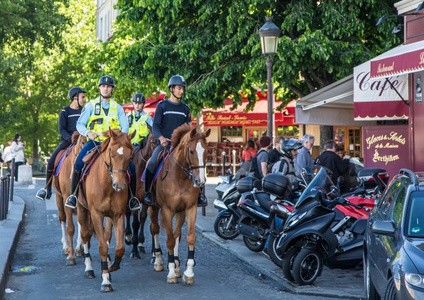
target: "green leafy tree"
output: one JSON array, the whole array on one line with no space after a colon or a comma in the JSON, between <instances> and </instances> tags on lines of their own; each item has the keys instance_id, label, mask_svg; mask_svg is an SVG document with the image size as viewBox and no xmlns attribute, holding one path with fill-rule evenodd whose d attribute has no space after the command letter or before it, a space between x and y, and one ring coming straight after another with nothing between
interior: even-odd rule
<instances>
[{"instance_id":1,"label":"green leafy tree","mask_svg":"<svg viewBox=\"0 0 424 300\"><path fill-rule=\"evenodd\" d=\"M159 88L165 90L168 78L175 74L183 74L190 84L186 99L196 111L206 106L219 108L227 96L233 95L235 104L239 103L241 90L248 96L251 102L255 102L254 91L266 88L266 65L261 53L258 30L264 23L265 15L273 15L275 24L282 29L277 56L273 60L273 80L276 84L276 91L284 106L291 99L304 96L350 74L354 66L399 43L400 39L390 34L390 22L378 29L375 24L381 14L394 14L393 1L361 0L322 1L300 0L283 1L267 0L205 1L146 1L118 0L119 15L115 32L111 41L117 48L110 48L117 60L109 66L117 75L134 82L146 92L154 92Z\"/></svg>"}]
</instances>

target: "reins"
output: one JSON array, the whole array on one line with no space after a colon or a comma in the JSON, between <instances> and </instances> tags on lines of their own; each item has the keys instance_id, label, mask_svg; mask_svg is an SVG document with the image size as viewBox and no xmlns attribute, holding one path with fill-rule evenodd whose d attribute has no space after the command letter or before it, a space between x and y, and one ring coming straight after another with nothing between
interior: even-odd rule
<instances>
[{"instance_id":1,"label":"reins","mask_svg":"<svg viewBox=\"0 0 424 300\"><path fill-rule=\"evenodd\" d=\"M100 150L98 146L100 146L101 145L96 145L95 148L99 155L102 159L104 164L105 165L111 179L113 180L113 173L127 173L127 170L119 169L113 169L111 155L111 150L108 144L109 152L109 158L110 164L107 163ZM109 138L111 138L110 136ZM109 142L110 144L110 141Z\"/></svg>"}]
</instances>

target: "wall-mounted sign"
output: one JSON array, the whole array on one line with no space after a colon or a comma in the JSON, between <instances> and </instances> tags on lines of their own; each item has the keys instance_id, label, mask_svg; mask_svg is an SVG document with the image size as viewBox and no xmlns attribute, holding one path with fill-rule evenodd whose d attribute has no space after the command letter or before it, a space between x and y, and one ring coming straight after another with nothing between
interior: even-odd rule
<instances>
[{"instance_id":1,"label":"wall-mounted sign","mask_svg":"<svg viewBox=\"0 0 424 300\"><path fill-rule=\"evenodd\" d=\"M409 164L408 129L408 125L399 125L397 126L369 126L363 127L364 162L364 167L377 167L386 169L390 176L392 176L399 172L400 168L409 168Z\"/></svg>"}]
</instances>

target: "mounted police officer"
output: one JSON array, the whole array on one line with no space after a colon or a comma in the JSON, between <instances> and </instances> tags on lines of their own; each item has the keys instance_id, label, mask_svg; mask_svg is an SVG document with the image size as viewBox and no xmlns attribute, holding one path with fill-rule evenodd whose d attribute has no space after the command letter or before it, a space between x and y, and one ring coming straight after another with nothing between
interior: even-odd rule
<instances>
[{"instance_id":1,"label":"mounted police officer","mask_svg":"<svg viewBox=\"0 0 424 300\"><path fill-rule=\"evenodd\" d=\"M132 99L132 103L134 108L135 109L127 114L129 126L129 134L135 131L137 133L131 141L134 146L138 146L138 145L149 133L148 129L147 124L152 127L153 125L153 120L151 116L143 110L146 100L145 96L141 93L135 93Z\"/></svg>"},{"instance_id":2,"label":"mounted police officer","mask_svg":"<svg viewBox=\"0 0 424 300\"><path fill-rule=\"evenodd\" d=\"M69 90L68 95L71 101L70 105L63 108L59 115L59 132L61 136L61 141L60 143L51 155L47 165L46 183L46 187L41 189L37 192L36 197L42 200L50 199L52 190L52 182L51 178L53 174L54 170L54 165L56 157L61 150L65 149L71 145L71 141L73 132L76 131L76 124L81 114L82 108L85 102L85 93L87 92L78 86L75 86Z\"/></svg>"},{"instance_id":3,"label":"mounted police officer","mask_svg":"<svg viewBox=\"0 0 424 300\"><path fill-rule=\"evenodd\" d=\"M153 134L158 139L159 143L155 149L147 165L145 175L145 194L144 203L147 205L154 205L150 190L153 179L155 166L159 153L165 148L169 149L171 136L174 130L185 123L191 125L191 114L187 105L181 102L181 100L187 84L183 76L179 75L173 75L168 82L168 88L171 94L169 98L159 103L156 109L153 121ZM207 206L207 200L203 192L201 192L199 197L198 206Z\"/></svg>"},{"instance_id":4,"label":"mounted police officer","mask_svg":"<svg viewBox=\"0 0 424 300\"><path fill-rule=\"evenodd\" d=\"M71 194L67 199L65 205L70 208L75 208L77 203L77 198L75 194L81 176L81 172L84 164L82 160L86 153L107 138L100 134L110 129L119 129L124 133L128 133L129 127L127 118L123 109L115 100L111 98L115 87L115 80L110 76L103 76L99 79L98 86L100 95L97 99L92 100L85 106L77 123L77 129L80 134L86 136L88 141L81 150L74 165L74 171L72 175ZM140 208L140 203L134 196L129 203L130 209L135 210Z\"/></svg>"}]
</instances>

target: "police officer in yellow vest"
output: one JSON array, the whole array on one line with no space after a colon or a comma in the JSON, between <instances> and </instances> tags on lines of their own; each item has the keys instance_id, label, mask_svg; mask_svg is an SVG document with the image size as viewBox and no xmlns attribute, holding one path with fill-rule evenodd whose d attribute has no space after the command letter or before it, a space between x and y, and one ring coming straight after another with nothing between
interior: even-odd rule
<instances>
[{"instance_id":1,"label":"police officer in yellow vest","mask_svg":"<svg viewBox=\"0 0 424 300\"><path fill-rule=\"evenodd\" d=\"M71 189L72 193L66 201L65 206L75 209L77 202L77 198L75 194L81 175L81 172L84 164L82 160L85 154L106 139L101 133L110 129L120 129L123 133L128 133L129 127L127 118L123 109L115 100L111 98L114 91L115 83L114 79L110 76L102 76L99 81L98 85L100 96L85 105L77 122L76 128L80 134L85 136L89 139L86 144L82 149L79 154L74 165L74 171L72 175ZM133 197L130 201L129 205L132 210L140 209L140 204L137 198Z\"/></svg>"},{"instance_id":2,"label":"police officer in yellow vest","mask_svg":"<svg viewBox=\"0 0 424 300\"><path fill-rule=\"evenodd\" d=\"M143 110L146 100L145 96L141 93L135 93L132 99L132 103L134 108L135 109L127 114L129 126L129 134L130 134L136 131L136 135L134 137L131 142L134 146L138 146L138 145L149 133L147 125L153 126L153 120L151 116Z\"/></svg>"}]
</instances>

